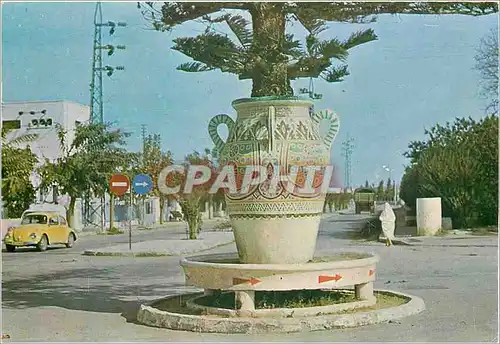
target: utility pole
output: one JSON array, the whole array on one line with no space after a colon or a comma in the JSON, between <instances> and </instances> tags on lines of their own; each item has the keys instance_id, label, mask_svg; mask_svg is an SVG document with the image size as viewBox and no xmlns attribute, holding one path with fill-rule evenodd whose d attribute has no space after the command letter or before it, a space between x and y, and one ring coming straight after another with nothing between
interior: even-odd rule
<instances>
[{"instance_id":1,"label":"utility pole","mask_svg":"<svg viewBox=\"0 0 500 344\"><path fill-rule=\"evenodd\" d=\"M147 125L143 124L141 126L141 132L143 148L142 151L144 155L146 142L147 136L146 138L147 132L146 126Z\"/></svg>"},{"instance_id":2,"label":"utility pole","mask_svg":"<svg viewBox=\"0 0 500 344\"><path fill-rule=\"evenodd\" d=\"M124 66L118 66L114 67L107 65L103 67L102 50L108 50L108 56L113 55L115 50L125 50L125 45L120 45L114 46L109 44L104 46L102 43L102 27L110 27L109 35L113 35L117 27L125 27L127 23L121 22L116 23L111 21L103 22L102 15L102 10L100 1L97 2L94 17L94 35L93 50L92 73L90 88L91 98L90 107L91 123L104 123L103 104L103 71L107 72L107 76L111 76L115 70L124 70Z\"/></svg>"},{"instance_id":3,"label":"utility pole","mask_svg":"<svg viewBox=\"0 0 500 344\"><path fill-rule=\"evenodd\" d=\"M103 70L109 78L116 70L124 70L124 66L118 66L114 67L107 65L103 67L103 60L102 51L106 50L108 56L112 56L115 50L124 50L126 46L122 45L115 46L108 44L104 46L102 40L103 38L102 27L109 27L109 34L113 35L117 27L125 27L127 23L121 22L116 23L111 21L103 22L102 15L101 1L97 1L94 16L94 32L93 49L92 72L90 87L90 123L104 123L103 98ZM105 197L101 196L100 204L94 208L91 204L90 199L90 192L87 197L85 208L85 220L86 224L93 224L93 217L100 209L101 215L101 219L100 223L101 231L104 231L105 223Z\"/></svg>"},{"instance_id":4,"label":"utility pole","mask_svg":"<svg viewBox=\"0 0 500 344\"><path fill-rule=\"evenodd\" d=\"M349 134L347 138L343 143L342 141L342 156L345 158L344 177L345 188L350 190L351 186L351 156L353 151L354 145L353 143L354 139L349 137Z\"/></svg>"}]
</instances>

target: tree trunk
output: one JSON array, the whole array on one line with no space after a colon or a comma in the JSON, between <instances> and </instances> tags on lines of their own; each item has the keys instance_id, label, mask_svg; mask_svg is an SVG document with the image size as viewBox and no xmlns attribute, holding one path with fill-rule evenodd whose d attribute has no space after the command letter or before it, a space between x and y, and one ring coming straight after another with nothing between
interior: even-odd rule
<instances>
[{"instance_id":1,"label":"tree trunk","mask_svg":"<svg viewBox=\"0 0 500 344\"><path fill-rule=\"evenodd\" d=\"M213 195L211 194L209 194L208 199L208 219L212 219L213 217L213 212L214 214L213 207L214 209L213 202Z\"/></svg>"},{"instance_id":2,"label":"tree trunk","mask_svg":"<svg viewBox=\"0 0 500 344\"><path fill-rule=\"evenodd\" d=\"M252 52L256 59L252 74L252 97L275 96L293 96L293 90L287 72L287 57L282 53L285 40L285 29L286 19L282 3L276 3L261 2L253 4L253 8L250 11L252 16L253 34Z\"/></svg>"},{"instance_id":3,"label":"tree trunk","mask_svg":"<svg viewBox=\"0 0 500 344\"><path fill-rule=\"evenodd\" d=\"M197 239L198 232L199 226L198 219L196 218L189 218L187 222L188 222L189 234L189 238L190 240L194 240Z\"/></svg>"},{"instance_id":4,"label":"tree trunk","mask_svg":"<svg viewBox=\"0 0 500 344\"><path fill-rule=\"evenodd\" d=\"M159 198L160 204L160 217L159 221L160 225L164 223L164 215L165 199L162 197Z\"/></svg>"},{"instance_id":5,"label":"tree trunk","mask_svg":"<svg viewBox=\"0 0 500 344\"><path fill-rule=\"evenodd\" d=\"M70 202L68 208L66 212L66 219L69 226L73 226L72 222L74 215L76 201L76 197L71 196L70 198Z\"/></svg>"},{"instance_id":6,"label":"tree trunk","mask_svg":"<svg viewBox=\"0 0 500 344\"><path fill-rule=\"evenodd\" d=\"M183 212L186 223L187 221L189 234L189 239L197 239L197 235L199 231L199 227L201 218L200 205L200 198L195 198L193 199L184 199L180 201L181 208Z\"/></svg>"},{"instance_id":7,"label":"tree trunk","mask_svg":"<svg viewBox=\"0 0 500 344\"><path fill-rule=\"evenodd\" d=\"M109 224L109 229L110 231L113 230L114 222L114 194L111 193L110 196L110 206L109 215L110 219Z\"/></svg>"}]
</instances>

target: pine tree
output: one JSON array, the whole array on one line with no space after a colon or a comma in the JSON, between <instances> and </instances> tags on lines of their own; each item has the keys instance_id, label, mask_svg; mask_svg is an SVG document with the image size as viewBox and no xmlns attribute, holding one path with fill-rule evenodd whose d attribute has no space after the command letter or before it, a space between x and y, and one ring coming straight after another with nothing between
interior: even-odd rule
<instances>
[{"instance_id":1,"label":"pine tree","mask_svg":"<svg viewBox=\"0 0 500 344\"><path fill-rule=\"evenodd\" d=\"M320 40L318 35L326 29L326 21L363 24L374 22L379 14L459 14L477 16L498 12L498 5L493 2L464 2L388 2L384 3L366 2L185 2L166 2L158 9L155 2L139 2L138 6L146 20L150 22L156 31L171 31L174 27L189 21L195 21L207 24L204 32L194 37L182 37L174 39L174 49L195 60L181 64L177 69L189 72L199 72L215 70L235 74L241 79L252 79L252 97L271 96L290 96L294 93L291 86L291 81L300 78L321 78L328 82L339 82L349 75L348 67L345 63L351 48L376 40L377 36L372 29L364 29L353 33L344 41L338 39ZM291 34L286 32L287 21L298 21L307 31L305 46ZM236 39L232 40L228 35L221 32L221 26L228 28ZM251 22L239 14L235 10L245 11L251 15Z\"/></svg>"}]
</instances>

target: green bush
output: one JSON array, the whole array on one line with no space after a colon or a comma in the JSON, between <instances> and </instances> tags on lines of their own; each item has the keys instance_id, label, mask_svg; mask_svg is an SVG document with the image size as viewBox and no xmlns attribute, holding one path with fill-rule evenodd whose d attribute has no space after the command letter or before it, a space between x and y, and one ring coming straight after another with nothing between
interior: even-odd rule
<instances>
[{"instance_id":1,"label":"green bush","mask_svg":"<svg viewBox=\"0 0 500 344\"><path fill-rule=\"evenodd\" d=\"M443 216L452 218L454 225L458 228L469 228L496 224L498 207L498 115L491 115L476 122L472 118L456 119L454 123L448 123L444 126L437 125L425 132L430 138L426 141L411 142L409 146L410 150L404 154L410 159L411 164L407 167L401 183L400 196L411 208L416 209L416 198L433 197L441 197Z\"/></svg>"}]
</instances>

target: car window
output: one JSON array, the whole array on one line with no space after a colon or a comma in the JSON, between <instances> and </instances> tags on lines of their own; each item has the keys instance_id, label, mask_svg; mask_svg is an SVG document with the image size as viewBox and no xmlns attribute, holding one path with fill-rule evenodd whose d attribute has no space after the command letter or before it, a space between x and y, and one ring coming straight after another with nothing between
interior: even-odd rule
<instances>
[{"instance_id":1,"label":"car window","mask_svg":"<svg viewBox=\"0 0 500 344\"><path fill-rule=\"evenodd\" d=\"M28 214L22 219L21 224L47 224L47 216L39 214Z\"/></svg>"},{"instance_id":2,"label":"car window","mask_svg":"<svg viewBox=\"0 0 500 344\"><path fill-rule=\"evenodd\" d=\"M52 217L51 219L50 217L49 224L54 225L55 225L59 224L58 217Z\"/></svg>"},{"instance_id":3,"label":"car window","mask_svg":"<svg viewBox=\"0 0 500 344\"><path fill-rule=\"evenodd\" d=\"M61 215L59 218L59 220L61 225L66 225L67 223L65 219L65 217L64 219Z\"/></svg>"}]
</instances>

